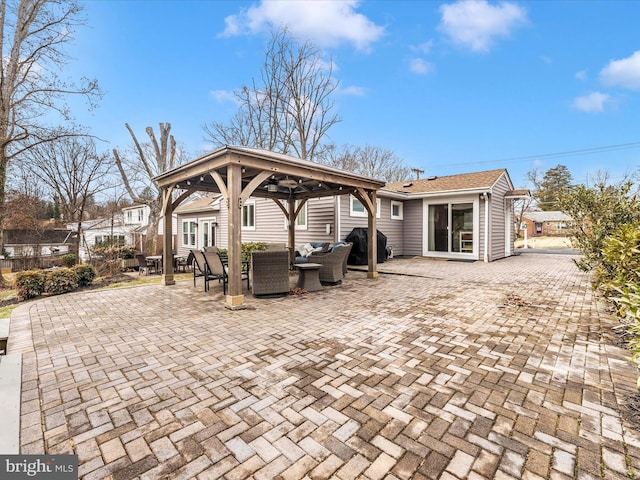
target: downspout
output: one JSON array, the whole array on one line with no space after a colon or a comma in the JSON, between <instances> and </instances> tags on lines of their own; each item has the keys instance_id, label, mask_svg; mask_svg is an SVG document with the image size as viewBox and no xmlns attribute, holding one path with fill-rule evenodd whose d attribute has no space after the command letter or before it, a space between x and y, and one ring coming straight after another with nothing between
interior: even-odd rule
<instances>
[{"instance_id":1,"label":"downspout","mask_svg":"<svg viewBox=\"0 0 640 480\"><path fill-rule=\"evenodd\" d=\"M489 262L489 251L488 253L489 245L489 194L485 192L482 195L485 205L485 213L484 218L485 216L484 233L484 262L487 263Z\"/></svg>"}]
</instances>

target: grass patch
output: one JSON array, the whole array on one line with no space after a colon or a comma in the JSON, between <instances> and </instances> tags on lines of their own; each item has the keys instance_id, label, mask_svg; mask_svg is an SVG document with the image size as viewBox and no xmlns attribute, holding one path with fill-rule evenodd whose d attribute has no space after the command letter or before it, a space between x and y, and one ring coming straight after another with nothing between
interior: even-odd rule
<instances>
[{"instance_id":1,"label":"grass patch","mask_svg":"<svg viewBox=\"0 0 640 480\"><path fill-rule=\"evenodd\" d=\"M111 277L99 277L94 280L93 284L86 288L75 291L90 290L102 290L150 284L159 284L163 278L159 275L147 276L134 276L122 274ZM17 290L10 288L0 289L0 318L8 318L15 308L27 302L17 302ZM192 278L193 273L181 273L173 275L176 281L186 280ZM6 274L4 278L8 280L8 284L12 284L13 280L13 276L9 279ZM38 297L42 299L47 297Z\"/></svg>"},{"instance_id":2,"label":"grass patch","mask_svg":"<svg viewBox=\"0 0 640 480\"><path fill-rule=\"evenodd\" d=\"M17 303L17 304L8 305L0 307L0 318L8 318L10 317L13 310L17 307L21 305L21 303Z\"/></svg>"}]
</instances>

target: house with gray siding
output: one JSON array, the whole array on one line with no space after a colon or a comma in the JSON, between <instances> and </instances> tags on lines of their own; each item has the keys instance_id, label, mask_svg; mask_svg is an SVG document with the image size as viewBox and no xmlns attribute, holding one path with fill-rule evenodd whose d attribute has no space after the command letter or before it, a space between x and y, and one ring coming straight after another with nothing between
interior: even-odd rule
<instances>
[{"instance_id":1,"label":"house with gray siding","mask_svg":"<svg viewBox=\"0 0 640 480\"><path fill-rule=\"evenodd\" d=\"M387 236L387 245L395 256L423 256L456 259L493 261L514 254L514 235L512 226L513 200L528 194L522 191L515 191L506 169L413 180L388 184L377 193L377 229ZM304 203L295 221L296 247L312 242L332 242L344 240L355 227L367 227L367 213L360 201L351 194L310 198ZM218 194L205 196L179 206L173 211L177 216L177 249L179 254L187 254L190 249L214 245L227 248L227 206L222 196ZM275 202L280 200L264 198L250 198L242 205L242 219L241 234L243 242L286 243L288 237L286 220L282 209Z\"/></svg>"}]
</instances>

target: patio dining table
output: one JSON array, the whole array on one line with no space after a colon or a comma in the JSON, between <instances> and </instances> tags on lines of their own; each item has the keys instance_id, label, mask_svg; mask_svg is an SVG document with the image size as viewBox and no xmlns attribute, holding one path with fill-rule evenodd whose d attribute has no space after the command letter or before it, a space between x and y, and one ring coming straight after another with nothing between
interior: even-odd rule
<instances>
[{"instance_id":1,"label":"patio dining table","mask_svg":"<svg viewBox=\"0 0 640 480\"><path fill-rule=\"evenodd\" d=\"M163 255L153 255L151 256L147 256L146 259L154 263L155 272L162 273L163 261ZM174 254L173 257L174 272L177 271L177 263L179 259L184 257L180 255Z\"/></svg>"}]
</instances>

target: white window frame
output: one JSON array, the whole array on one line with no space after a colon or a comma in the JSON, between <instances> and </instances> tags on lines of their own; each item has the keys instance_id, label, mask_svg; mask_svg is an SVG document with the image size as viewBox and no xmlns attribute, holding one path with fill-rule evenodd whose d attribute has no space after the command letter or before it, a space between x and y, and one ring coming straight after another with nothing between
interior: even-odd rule
<instances>
[{"instance_id":1,"label":"white window frame","mask_svg":"<svg viewBox=\"0 0 640 480\"><path fill-rule=\"evenodd\" d=\"M217 217L208 217L204 218L198 218L199 240L201 247L214 246L216 245L215 230L217 227ZM206 245L204 236L208 235L212 238L208 239L210 240L211 245Z\"/></svg>"},{"instance_id":2,"label":"white window frame","mask_svg":"<svg viewBox=\"0 0 640 480\"><path fill-rule=\"evenodd\" d=\"M308 230L308 206L309 200L307 200L303 206L297 217L296 216L295 230ZM288 225L287 218L283 213L283 218L284 230L288 230ZM294 209L297 209L299 204L301 200L296 200L295 202ZM304 214L304 223L299 223L302 214Z\"/></svg>"},{"instance_id":3,"label":"white window frame","mask_svg":"<svg viewBox=\"0 0 640 480\"><path fill-rule=\"evenodd\" d=\"M241 230L254 231L256 230L256 204L255 200L246 200L242 206L241 219ZM247 209L250 205L252 208L252 225L245 225L245 219L248 215L245 215L245 209L249 210Z\"/></svg>"},{"instance_id":4,"label":"white window frame","mask_svg":"<svg viewBox=\"0 0 640 480\"><path fill-rule=\"evenodd\" d=\"M349 216L354 217L366 218L369 215L366 208L359 199L352 195L350 195L350 207ZM376 198L376 218L380 218L381 212L381 202L380 198ZM354 207L355 202L363 207L363 211L355 210Z\"/></svg>"},{"instance_id":5,"label":"white window frame","mask_svg":"<svg viewBox=\"0 0 640 480\"><path fill-rule=\"evenodd\" d=\"M187 220L182 220L182 241L184 247L188 247L197 248L197 233L198 225L196 219L189 219ZM185 225L187 226L185 231ZM192 242L189 241L192 240Z\"/></svg>"},{"instance_id":6,"label":"white window frame","mask_svg":"<svg viewBox=\"0 0 640 480\"><path fill-rule=\"evenodd\" d=\"M403 202L391 200L390 205L390 211L391 219L394 220L403 220ZM394 215L394 206L398 206L398 215Z\"/></svg>"}]
</instances>

